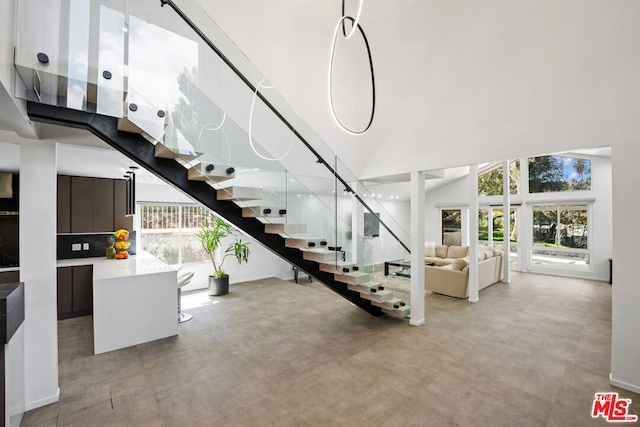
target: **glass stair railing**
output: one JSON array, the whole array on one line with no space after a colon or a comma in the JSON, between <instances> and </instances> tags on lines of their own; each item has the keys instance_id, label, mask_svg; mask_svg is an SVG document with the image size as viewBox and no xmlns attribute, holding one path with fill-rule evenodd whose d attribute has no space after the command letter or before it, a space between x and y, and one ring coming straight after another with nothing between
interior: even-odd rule
<instances>
[{"instance_id":1,"label":"glass stair railing","mask_svg":"<svg viewBox=\"0 0 640 427\"><path fill-rule=\"evenodd\" d=\"M271 85L194 1L180 1L180 9L173 1L139 0L132 2L121 0L63 0L64 7L55 6L44 0L18 0L19 29L14 61L17 73L16 96L35 103L92 113L117 119L118 134L112 134L112 142L118 135L141 134L140 146L153 144L154 157L175 162L183 168L189 181L208 185L211 195L197 198L210 209L216 203L233 203L243 221L234 223L245 232L249 223L260 222L263 234L279 236L279 240L269 240L271 247L279 241L283 248L270 248L282 256L288 248L302 260L298 266L307 272L316 265L320 282L335 281L381 311L405 317L410 316L408 280L384 275L383 262L407 257L410 238L381 203L363 196L371 193L299 117Z\"/></svg>"}]
</instances>

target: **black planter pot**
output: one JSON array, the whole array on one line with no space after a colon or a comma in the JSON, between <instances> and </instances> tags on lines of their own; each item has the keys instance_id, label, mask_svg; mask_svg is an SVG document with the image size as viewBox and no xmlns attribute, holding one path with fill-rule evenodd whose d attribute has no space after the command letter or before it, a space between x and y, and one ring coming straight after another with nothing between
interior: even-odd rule
<instances>
[{"instance_id":1,"label":"black planter pot","mask_svg":"<svg viewBox=\"0 0 640 427\"><path fill-rule=\"evenodd\" d=\"M213 276L209 276L208 288L208 292L210 296L220 296L228 294L229 290L229 277L230 276L226 275L220 278L217 278Z\"/></svg>"}]
</instances>

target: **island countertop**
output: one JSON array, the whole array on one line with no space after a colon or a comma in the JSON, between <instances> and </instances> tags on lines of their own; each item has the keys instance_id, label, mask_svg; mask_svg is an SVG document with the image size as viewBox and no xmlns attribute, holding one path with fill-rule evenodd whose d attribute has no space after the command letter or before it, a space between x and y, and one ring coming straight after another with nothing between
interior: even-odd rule
<instances>
[{"instance_id":1,"label":"island countertop","mask_svg":"<svg viewBox=\"0 0 640 427\"><path fill-rule=\"evenodd\" d=\"M137 255L132 255L127 259L108 259L99 257L58 260L57 267L67 267L85 265L93 265L93 280L98 280L120 278L137 276L142 275L177 271L178 267L169 265L158 259L146 252L142 251L138 251Z\"/></svg>"},{"instance_id":2,"label":"island countertop","mask_svg":"<svg viewBox=\"0 0 640 427\"><path fill-rule=\"evenodd\" d=\"M166 264L153 256L143 251L138 251L137 255L132 255L127 259L108 259L100 257L57 260L57 267L68 267L91 265L93 272L93 305L94 353L98 354L155 340L177 335L177 267Z\"/></svg>"}]
</instances>

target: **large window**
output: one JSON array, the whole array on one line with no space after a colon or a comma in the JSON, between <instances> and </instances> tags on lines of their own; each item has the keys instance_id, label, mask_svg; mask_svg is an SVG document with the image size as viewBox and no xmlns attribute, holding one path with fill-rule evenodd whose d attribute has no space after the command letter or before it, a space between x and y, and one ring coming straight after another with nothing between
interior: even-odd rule
<instances>
[{"instance_id":1,"label":"large window","mask_svg":"<svg viewBox=\"0 0 640 427\"><path fill-rule=\"evenodd\" d=\"M141 216L140 244L142 249L152 254L168 264L182 264L202 262L208 261L208 256L203 249L195 235L201 224L205 209L199 206L181 205L142 205L140 210Z\"/></svg>"},{"instance_id":2,"label":"large window","mask_svg":"<svg viewBox=\"0 0 640 427\"><path fill-rule=\"evenodd\" d=\"M528 159L529 165L529 193L555 192L591 190L591 161L583 159L555 156L541 156Z\"/></svg>"},{"instance_id":3,"label":"large window","mask_svg":"<svg viewBox=\"0 0 640 427\"><path fill-rule=\"evenodd\" d=\"M589 268L590 254L588 240L589 219L588 214L589 210L587 204L555 204L553 205L537 205L533 207L533 249L532 263L544 265L559 265L564 267Z\"/></svg>"},{"instance_id":4,"label":"large window","mask_svg":"<svg viewBox=\"0 0 640 427\"><path fill-rule=\"evenodd\" d=\"M504 212L502 208L490 208L488 209L479 209L478 214L478 239L480 243L485 243L491 246L502 249L504 240ZM517 263L517 236L518 232L517 215L517 209L513 207L510 211L509 221L510 221L509 237L510 246L510 263L514 265Z\"/></svg>"}]
</instances>

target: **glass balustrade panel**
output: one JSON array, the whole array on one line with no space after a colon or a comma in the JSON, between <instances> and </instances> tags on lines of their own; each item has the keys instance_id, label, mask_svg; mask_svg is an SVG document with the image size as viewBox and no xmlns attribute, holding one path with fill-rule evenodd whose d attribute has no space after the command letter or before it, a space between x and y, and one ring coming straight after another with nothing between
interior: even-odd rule
<instances>
[{"instance_id":1,"label":"glass balustrade panel","mask_svg":"<svg viewBox=\"0 0 640 427\"><path fill-rule=\"evenodd\" d=\"M18 27L14 59L17 75L15 92L17 97L31 101L118 117L122 115L122 102L125 74L124 54L125 44L125 0L63 0L52 2L37 0L19 0L17 4Z\"/></svg>"}]
</instances>

